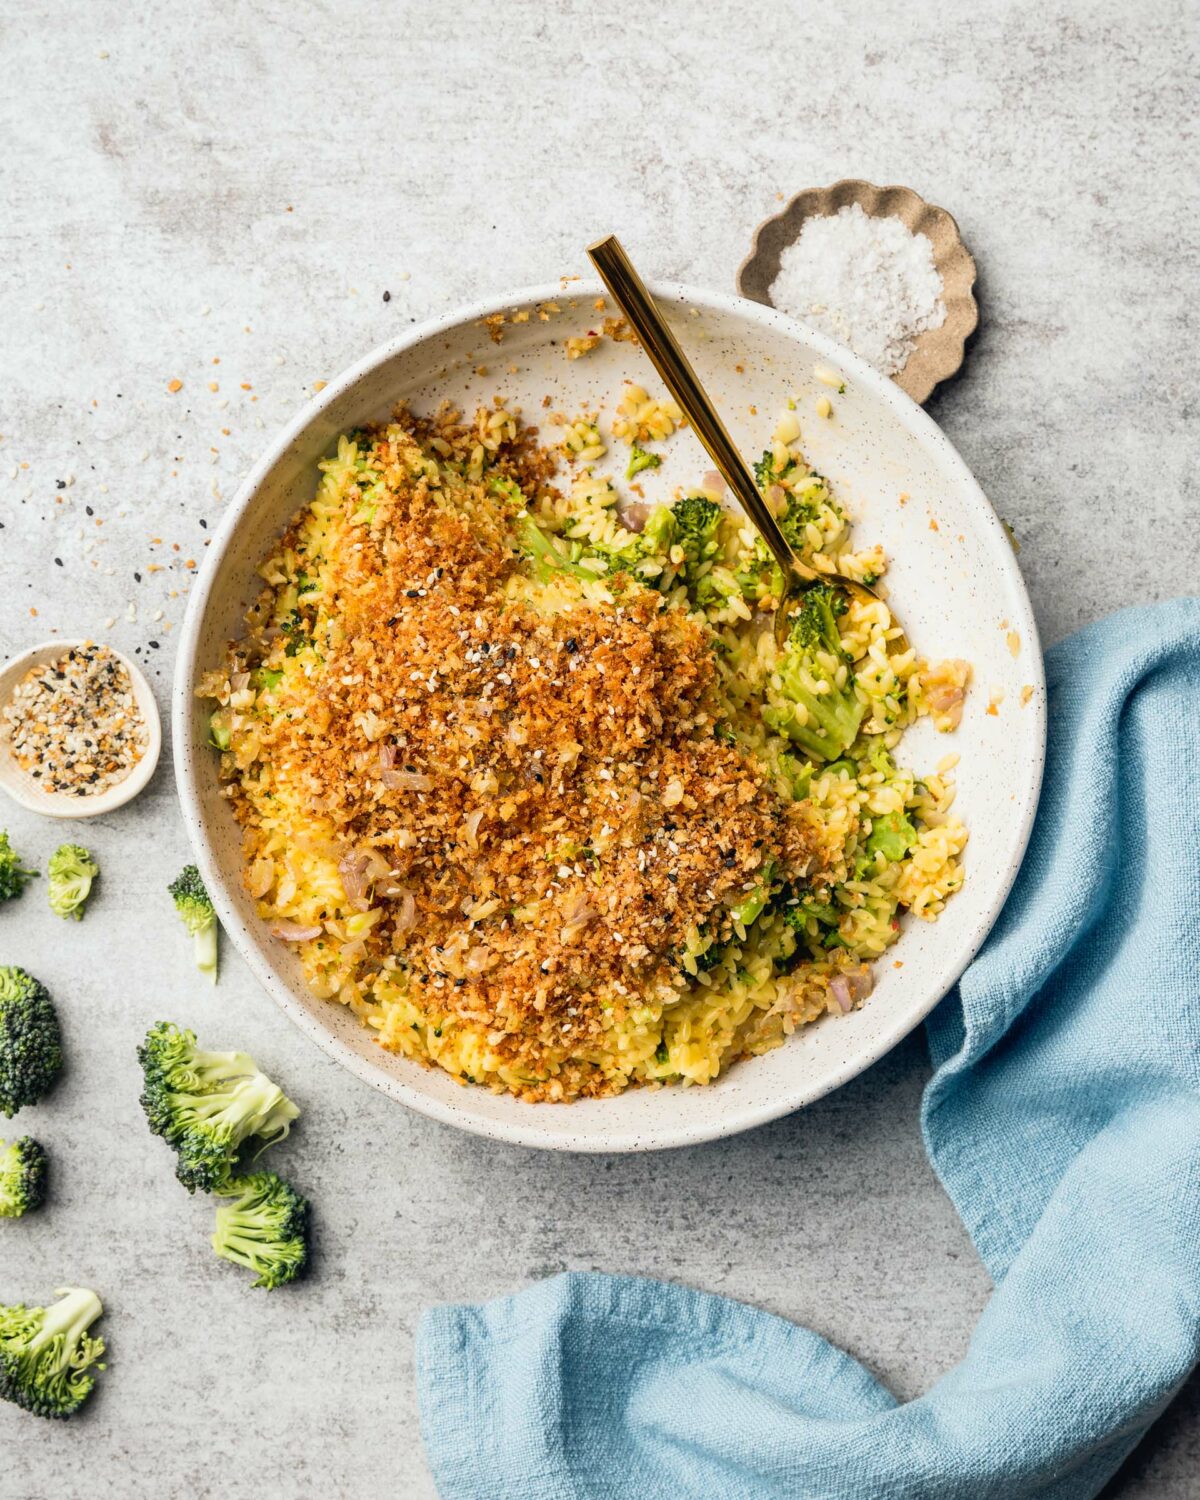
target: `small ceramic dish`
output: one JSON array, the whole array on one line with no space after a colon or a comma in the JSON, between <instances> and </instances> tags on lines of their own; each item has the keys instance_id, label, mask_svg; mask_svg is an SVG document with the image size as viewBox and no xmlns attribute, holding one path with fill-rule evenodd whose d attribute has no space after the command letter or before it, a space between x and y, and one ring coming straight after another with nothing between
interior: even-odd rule
<instances>
[{"instance_id":1,"label":"small ceramic dish","mask_svg":"<svg viewBox=\"0 0 1200 1500\"><path fill-rule=\"evenodd\" d=\"M925 234L932 246L935 266L943 281L946 318L941 326L921 334L906 365L891 379L915 401L924 404L938 384L956 374L963 362L965 343L978 324L978 308L973 292L977 266L961 239L957 223L948 212L925 201L911 189L900 186L879 187L863 180L845 179L825 188L805 190L794 197L779 214L765 220L755 232L751 252L737 272L737 288L744 297L774 307L770 292L779 273L783 251L800 237L806 219L836 214L844 207L857 203L869 217L898 217L912 233Z\"/></svg>"},{"instance_id":2,"label":"small ceramic dish","mask_svg":"<svg viewBox=\"0 0 1200 1500\"><path fill-rule=\"evenodd\" d=\"M155 699L147 679L134 662L111 646L107 647L128 672L139 710L146 725L148 742L141 759L123 779L100 793L82 797L44 791L16 762L2 723L0 727L0 788L25 809L44 816L66 819L90 818L114 811L136 797L149 782L158 764L162 743L161 723ZM40 643L0 665L0 710L9 702L19 682L31 669L46 664L71 649L89 644L83 639L58 639Z\"/></svg>"}]
</instances>

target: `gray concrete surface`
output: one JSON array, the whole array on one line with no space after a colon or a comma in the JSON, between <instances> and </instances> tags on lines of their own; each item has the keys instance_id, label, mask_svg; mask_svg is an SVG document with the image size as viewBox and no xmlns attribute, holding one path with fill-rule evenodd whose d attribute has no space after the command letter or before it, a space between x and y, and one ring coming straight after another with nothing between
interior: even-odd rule
<instances>
[{"instance_id":1,"label":"gray concrete surface","mask_svg":"<svg viewBox=\"0 0 1200 1500\"><path fill-rule=\"evenodd\" d=\"M1021 538L1023 566L1048 640L1114 608L1194 589L1198 499L1194 5L1013 0L921 7L899 0L843 5L661 4L644 13L569 0L485 5L243 0L216 6L92 0L85 6L0 0L1 95L0 652L58 633L95 633L142 655L164 704L190 568L250 460L312 387L388 335L462 300L580 270L585 241L614 227L653 272L728 289L754 226L786 193L848 175L908 183L954 212L980 262L983 325L964 374L931 407ZM747 1137L662 1158L574 1160L494 1147L408 1114L337 1069L287 1025L230 950L216 991L200 982L162 893L187 854L166 764L138 805L85 830L105 869L100 894L82 927L65 929L35 890L0 914L0 955L42 973L62 1002L71 1069L52 1102L19 1117L55 1154L53 1205L0 1233L0 1290L33 1299L70 1280L95 1285L105 1298L112 1359L103 1394L68 1428L0 1409L0 1492L7 1496L428 1496L409 1369L414 1322L430 1299L482 1298L567 1266L645 1272L740 1296L808 1324L855 1352L903 1397L922 1391L959 1357L989 1290L986 1277L921 1152L916 1110L928 1068L917 1038L823 1104ZM208 1250L210 1205L184 1195L138 1113L134 1042L163 1014L249 1048L305 1108L278 1161L315 1199L320 1248L305 1289L265 1297ZM1195 1383L1161 1421L1107 1493L1124 1499L1195 1495L1200 1437ZM43 862L61 829L4 809L17 844Z\"/></svg>"}]
</instances>

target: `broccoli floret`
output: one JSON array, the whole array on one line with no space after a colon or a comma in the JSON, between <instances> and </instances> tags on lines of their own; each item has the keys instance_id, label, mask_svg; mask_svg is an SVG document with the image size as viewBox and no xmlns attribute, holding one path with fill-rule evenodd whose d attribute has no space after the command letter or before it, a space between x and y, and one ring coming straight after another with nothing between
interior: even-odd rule
<instances>
[{"instance_id":1,"label":"broccoli floret","mask_svg":"<svg viewBox=\"0 0 1200 1500\"><path fill-rule=\"evenodd\" d=\"M782 572L763 541L756 535L752 548L739 563L735 577L744 598L759 603L768 598L778 599L783 593L783 577Z\"/></svg>"},{"instance_id":2,"label":"broccoli floret","mask_svg":"<svg viewBox=\"0 0 1200 1500\"><path fill-rule=\"evenodd\" d=\"M678 566L692 602L700 608L720 601L720 593L711 580L711 565L720 550L720 527L723 515L720 505L702 495L692 494L682 498L671 507L675 531L674 545L684 554Z\"/></svg>"},{"instance_id":3,"label":"broccoli floret","mask_svg":"<svg viewBox=\"0 0 1200 1500\"><path fill-rule=\"evenodd\" d=\"M196 965L201 972L208 974L212 982L216 983L218 962L218 925L215 910L196 866L188 864L168 888L178 913L194 939L194 953Z\"/></svg>"},{"instance_id":4,"label":"broccoli floret","mask_svg":"<svg viewBox=\"0 0 1200 1500\"><path fill-rule=\"evenodd\" d=\"M661 456L648 452L640 447L635 440L631 446L631 453L625 476L627 480L632 480L636 475L644 470L656 468L661 464Z\"/></svg>"},{"instance_id":5,"label":"broccoli floret","mask_svg":"<svg viewBox=\"0 0 1200 1500\"><path fill-rule=\"evenodd\" d=\"M543 531L527 510L527 498L516 481L497 475L489 479L489 491L503 501L513 515L516 547L532 564L534 576L539 582L548 583L558 574L565 573L569 575L594 580L598 575L593 571L582 567L575 561L559 552L551 538Z\"/></svg>"},{"instance_id":6,"label":"broccoli floret","mask_svg":"<svg viewBox=\"0 0 1200 1500\"><path fill-rule=\"evenodd\" d=\"M587 544L589 554L603 558L610 574L622 571L631 572L647 558L664 557L669 551L675 536L675 525L671 510L668 506L658 506L649 514L641 533L629 533L629 539L621 546L592 542Z\"/></svg>"},{"instance_id":7,"label":"broccoli floret","mask_svg":"<svg viewBox=\"0 0 1200 1500\"><path fill-rule=\"evenodd\" d=\"M36 1103L47 1093L61 1072L63 1061L60 1030L54 1006L46 989L38 980L18 966L0 966L0 1112L9 1118L24 1105Z\"/></svg>"},{"instance_id":8,"label":"broccoli floret","mask_svg":"<svg viewBox=\"0 0 1200 1500\"><path fill-rule=\"evenodd\" d=\"M773 483L777 481L777 476L774 465L774 456L771 449L766 449L759 460L753 464L755 478L759 489L764 492Z\"/></svg>"},{"instance_id":9,"label":"broccoli floret","mask_svg":"<svg viewBox=\"0 0 1200 1500\"><path fill-rule=\"evenodd\" d=\"M76 844L63 844L52 854L48 868L49 882L48 891L50 907L54 913L65 918L81 919L94 880L99 874L99 868L90 852L83 846Z\"/></svg>"},{"instance_id":10,"label":"broccoli floret","mask_svg":"<svg viewBox=\"0 0 1200 1500\"><path fill-rule=\"evenodd\" d=\"M295 656L301 650L310 644L310 622L298 608L292 608L280 622L280 632L285 638L284 655L290 657Z\"/></svg>"},{"instance_id":11,"label":"broccoli floret","mask_svg":"<svg viewBox=\"0 0 1200 1500\"><path fill-rule=\"evenodd\" d=\"M809 544L806 534L806 528L809 522L815 520L818 513L817 507L793 495L789 497L786 512L779 520L780 529L793 552L798 554Z\"/></svg>"},{"instance_id":12,"label":"broccoli floret","mask_svg":"<svg viewBox=\"0 0 1200 1500\"><path fill-rule=\"evenodd\" d=\"M23 865L18 854L12 849L7 831L0 830L0 902L12 899L20 895L29 881L37 875L37 871Z\"/></svg>"},{"instance_id":13,"label":"broccoli floret","mask_svg":"<svg viewBox=\"0 0 1200 1500\"><path fill-rule=\"evenodd\" d=\"M715 556L719 546L719 530L722 513L720 505L700 494L691 494L683 497L671 507L675 528L675 541L686 553L686 566L693 569Z\"/></svg>"},{"instance_id":14,"label":"broccoli floret","mask_svg":"<svg viewBox=\"0 0 1200 1500\"><path fill-rule=\"evenodd\" d=\"M824 583L808 589L791 628L787 647L779 665L780 692L769 691L770 704L762 711L767 725L800 746L812 758L830 762L842 756L855 739L865 714L865 706L856 693L853 674L847 671L843 687L834 680L839 666L849 667L849 659L842 646L836 618L846 608L841 594Z\"/></svg>"},{"instance_id":15,"label":"broccoli floret","mask_svg":"<svg viewBox=\"0 0 1200 1500\"><path fill-rule=\"evenodd\" d=\"M253 1286L273 1289L296 1279L304 1270L308 1257L309 1202L288 1183L273 1172L267 1171L225 1181L215 1189L218 1195L234 1200L218 1208L212 1244L217 1254L257 1273Z\"/></svg>"},{"instance_id":16,"label":"broccoli floret","mask_svg":"<svg viewBox=\"0 0 1200 1500\"><path fill-rule=\"evenodd\" d=\"M178 1155L176 1174L189 1191L211 1191L232 1172L242 1145L256 1142L260 1149L285 1137L299 1110L244 1052L210 1052L198 1047L194 1033L162 1021L152 1028L137 1053L145 1079L140 1101L153 1133L162 1136Z\"/></svg>"},{"instance_id":17,"label":"broccoli floret","mask_svg":"<svg viewBox=\"0 0 1200 1500\"><path fill-rule=\"evenodd\" d=\"M56 1293L62 1299L49 1307L0 1306L0 1396L41 1417L68 1418L81 1406L95 1386L95 1371L106 1368L99 1360L105 1349L104 1340L90 1336L88 1330L104 1312L96 1293L82 1288L63 1288Z\"/></svg>"},{"instance_id":18,"label":"broccoli floret","mask_svg":"<svg viewBox=\"0 0 1200 1500\"><path fill-rule=\"evenodd\" d=\"M48 1168L48 1159L44 1148L31 1137L25 1136L7 1145L0 1139L0 1217L16 1218L40 1207L45 1199Z\"/></svg>"}]
</instances>

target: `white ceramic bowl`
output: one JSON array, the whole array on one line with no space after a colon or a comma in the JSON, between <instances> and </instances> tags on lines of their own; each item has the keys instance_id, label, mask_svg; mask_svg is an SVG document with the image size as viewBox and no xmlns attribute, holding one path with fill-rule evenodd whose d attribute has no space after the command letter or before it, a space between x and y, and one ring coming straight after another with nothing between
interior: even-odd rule
<instances>
[{"instance_id":1,"label":"white ceramic bowl","mask_svg":"<svg viewBox=\"0 0 1200 1500\"><path fill-rule=\"evenodd\" d=\"M0 788L23 807L37 814L62 819L83 819L109 813L131 801L145 788L155 771L161 751L161 724L154 696L147 679L131 659L109 646L108 650L123 664L129 675L136 702L147 728L147 747L140 760L124 778L102 792L84 797L48 792L15 761L6 735L0 732ZM0 669L0 709L9 702L20 680L34 667L40 667L71 650L89 643L82 639L63 640L57 639L39 644L6 661Z\"/></svg>"},{"instance_id":2,"label":"white ceramic bowl","mask_svg":"<svg viewBox=\"0 0 1200 1500\"><path fill-rule=\"evenodd\" d=\"M241 885L240 834L219 791L204 709L194 696L200 672L220 662L226 641L240 634L243 610L255 594L255 568L295 510L312 499L316 462L346 428L384 417L399 398L426 412L444 398L470 409L501 391L535 420L546 395L562 410L612 406L625 377L656 388L654 373L635 345L607 340L584 358L567 361L562 342L587 328L599 286L544 287L469 307L378 348L326 388L263 455L223 519L192 595L178 656L173 713L176 770L182 805L199 864L226 930L287 1016L355 1074L428 1116L501 1140L573 1151L634 1151L690 1144L747 1129L802 1106L855 1076L904 1037L950 988L979 947L1004 902L1026 846L1041 782L1045 724L1044 682L1034 619L1012 550L997 516L945 436L909 397L846 350L773 310L741 299L665 284L653 288L745 454L763 449L788 398L796 397L807 454L851 508L859 544L881 541L893 561L888 583L898 615L920 651L972 660L976 680L959 732L939 737L924 720L905 736L900 760L930 770L949 751L960 752L958 808L970 826L966 883L934 925L909 920L899 942L877 966L877 988L862 1010L806 1028L772 1053L738 1063L708 1088L633 1089L614 1099L536 1106L454 1083L449 1076L382 1051L347 1009L308 994L295 957L270 936ZM690 432L671 440L663 486L702 475L711 465ZM518 309L531 313L528 323L506 323L502 345L491 344L481 318ZM844 374L846 393L837 395L813 376L818 364ZM814 415L820 396L833 396L832 420ZM549 301L562 308L542 321L537 309ZM1011 630L1021 637L1016 658L1005 641Z\"/></svg>"}]
</instances>

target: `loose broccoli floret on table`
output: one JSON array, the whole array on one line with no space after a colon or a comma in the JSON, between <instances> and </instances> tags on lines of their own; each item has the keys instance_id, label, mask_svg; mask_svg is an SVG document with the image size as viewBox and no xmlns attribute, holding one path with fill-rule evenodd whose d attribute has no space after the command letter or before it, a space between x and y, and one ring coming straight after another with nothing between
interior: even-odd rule
<instances>
[{"instance_id":1,"label":"loose broccoli floret on table","mask_svg":"<svg viewBox=\"0 0 1200 1500\"><path fill-rule=\"evenodd\" d=\"M86 848L77 844L62 844L51 857L48 869L49 880L48 893L52 911L65 918L81 919L93 882L99 873L99 866Z\"/></svg>"},{"instance_id":2,"label":"loose broccoli floret on table","mask_svg":"<svg viewBox=\"0 0 1200 1500\"><path fill-rule=\"evenodd\" d=\"M9 1118L24 1105L36 1103L49 1091L62 1069L63 1060L59 1024L53 1003L42 983L18 966L0 966L0 1112Z\"/></svg>"},{"instance_id":3,"label":"loose broccoli floret on table","mask_svg":"<svg viewBox=\"0 0 1200 1500\"><path fill-rule=\"evenodd\" d=\"M12 848L7 831L0 830L0 902L10 900L21 894L28 882L37 875L37 871L22 864L20 857Z\"/></svg>"},{"instance_id":4,"label":"loose broccoli floret on table","mask_svg":"<svg viewBox=\"0 0 1200 1500\"><path fill-rule=\"evenodd\" d=\"M842 756L855 739L865 714L865 705L857 694L849 659L841 643L836 617L846 609L842 594L828 585L820 584L808 589L790 632L787 646L778 668L780 688L769 693L770 702L763 712L764 720L815 759L832 762ZM838 683L839 669L845 667L844 680Z\"/></svg>"},{"instance_id":5,"label":"loose broccoli floret on table","mask_svg":"<svg viewBox=\"0 0 1200 1500\"><path fill-rule=\"evenodd\" d=\"M215 983L217 977L218 955L218 924L214 907L196 866L188 864L168 888L178 913L194 939L194 954L197 967Z\"/></svg>"},{"instance_id":6,"label":"loose broccoli floret on table","mask_svg":"<svg viewBox=\"0 0 1200 1500\"><path fill-rule=\"evenodd\" d=\"M177 1154L176 1176L190 1190L211 1191L232 1173L243 1145L264 1147L285 1137L300 1110L245 1052L212 1052L198 1047L194 1033L160 1021L137 1050L145 1081L140 1101L153 1133L162 1136Z\"/></svg>"},{"instance_id":7,"label":"loose broccoli floret on table","mask_svg":"<svg viewBox=\"0 0 1200 1500\"><path fill-rule=\"evenodd\" d=\"M227 1181L216 1188L218 1195L233 1200L217 1209L212 1245L217 1254L257 1273L253 1286L273 1289L296 1279L303 1271L308 1260L309 1201L275 1173L267 1171Z\"/></svg>"},{"instance_id":8,"label":"loose broccoli floret on table","mask_svg":"<svg viewBox=\"0 0 1200 1500\"><path fill-rule=\"evenodd\" d=\"M106 1348L102 1339L92 1337L88 1331L104 1311L96 1293L79 1287L58 1290L59 1301L48 1307L0 1306L0 1396L35 1414L49 1418L69 1418L93 1391L96 1371L106 1368L99 1360Z\"/></svg>"},{"instance_id":9,"label":"loose broccoli floret on table","mask_svg":"<svg viewBox=\"0 0 1200 1500\"><path fill-rule=\"evenodd\" d=\"M44 1148L33 1138L25 1136L8 1145L0 1139L0 1217L17 1218L40 1207L45 1200L48 1169L48 1159Z\"/></svg>"}]
</instances>

